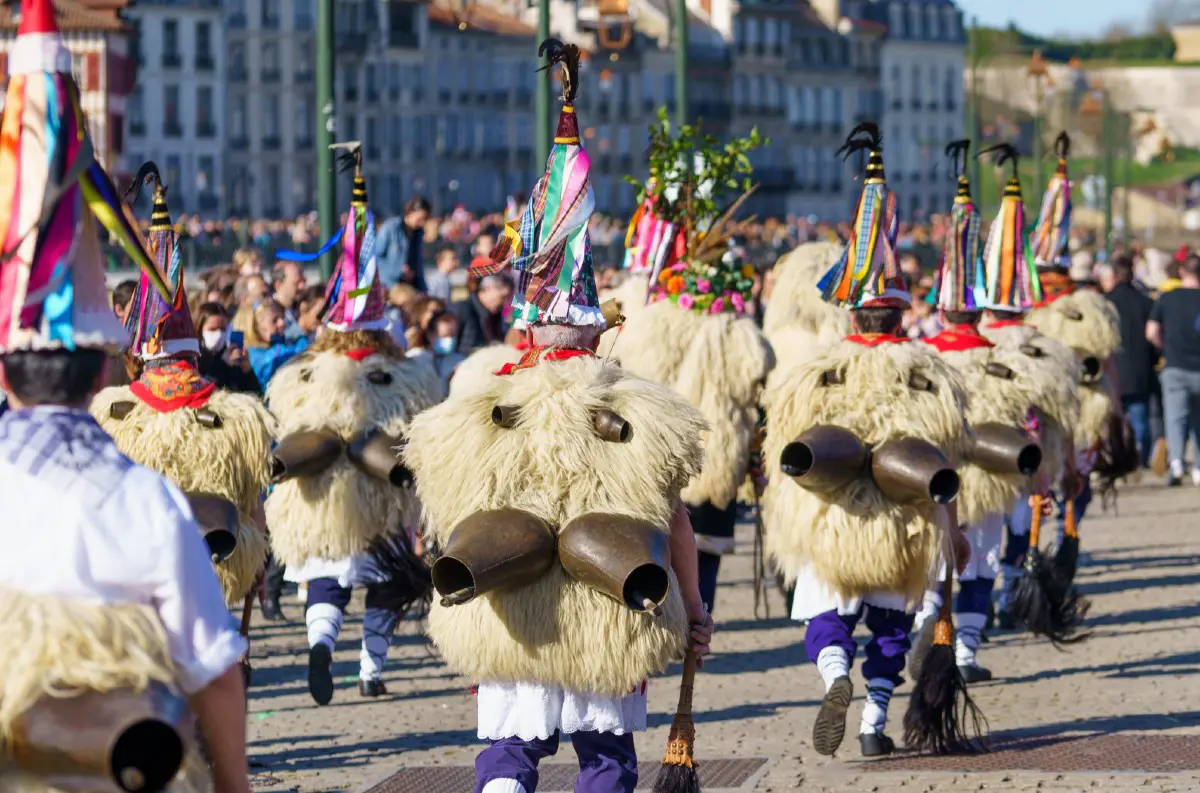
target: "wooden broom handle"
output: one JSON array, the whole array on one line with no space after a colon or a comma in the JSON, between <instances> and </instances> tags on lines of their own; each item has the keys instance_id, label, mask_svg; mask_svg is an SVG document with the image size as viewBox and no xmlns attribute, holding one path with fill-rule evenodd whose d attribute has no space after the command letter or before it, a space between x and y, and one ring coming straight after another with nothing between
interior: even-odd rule
<instances>
[{"instance_id":1,"label":"wooden broom handle","mask_svg":"<svg viewBox=\"0 0 1200 793\"><path fill-rule=\"evenodd\" d=\"M1078 539L1077 524L1075 514L1074 499L1067 499L1065 505L1064 536Z\"/></svg>"},{"instance_id":2,"label":"wooden broom handle","mask_svg":"<svg viewBox=\"0 0 1200 793\"><path fill-rule=\"evenodd\" d=\"M683 667L676 715L691 715L693 711L693 688L698 662L698 658L694 652L689 651L686 655Z\"/></svg>"},{"instance_id":3,"label":"wooden broom handle","mask_svg":"<svg viewBox=\"0 0 1200 793\"><path fill-rule=\"evenodd\" d=\"M255 592L251 591L246 597L244 602L239 632L243 638L248 637L248 632L252 616Z\"/></svg>"},{"instance_id":4,"label":"wooden broom handle","mask_svg":"<svg viewBox=\"0 0 1200 793\"><path fill-rule=\"evenodd\" d=\"M1030 546L1033 550L1039 547L1040 535L1040 529L1042 518L1043 500L1043 496L1039 495L1033 495L1031 509L1032 510L1030 532L1029 531L1030 542Z\"/></svg>"}]
</instances>

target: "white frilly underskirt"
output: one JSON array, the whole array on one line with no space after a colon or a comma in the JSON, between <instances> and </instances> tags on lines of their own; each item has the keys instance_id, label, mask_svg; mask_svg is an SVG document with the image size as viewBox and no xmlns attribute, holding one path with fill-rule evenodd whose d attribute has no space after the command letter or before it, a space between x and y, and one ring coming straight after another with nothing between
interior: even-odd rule
<instances>
[{"instance_id":1,"label":"white frilly underskirt","mask_svg":"<svg viewBox=\"0 0 1200 793\"><path fill-rule=\"evenodd\" d=\"M647 685L644 681L633 693L619 697L603 696L569 691L559 687L528 683L481 683L478 688L478 737L483 740L496 740L516 737L522 740L547 739L557 730L567 734L591 731L621 735L647 729Z\"/></svg>"}]
</instances>

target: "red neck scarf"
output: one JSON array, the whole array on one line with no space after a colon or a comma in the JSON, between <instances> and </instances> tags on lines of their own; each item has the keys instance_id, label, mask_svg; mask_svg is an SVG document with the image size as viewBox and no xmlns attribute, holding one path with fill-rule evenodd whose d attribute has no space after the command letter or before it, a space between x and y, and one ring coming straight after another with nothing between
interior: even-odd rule
<instances>
[{"instance_id":1,"label":"red neck scarf","mask_svg":"<svg viewBox=\"0 0 1200 793\"><path fill-rule=\"evenodd\" d=\"M941 352L962 351L980 348L988 348L994 346L991 342L980 334L976 326L972 325L951 325L935 336L923 340Z\"/></svg>"},{"instance_id":2,"label":"red neck scarf","mask_svg":"<svg viewBox=\"0 0 1200 793\"><path fill-rule=\"evenodd\" d=\"M906 343L910 341L907 337L896 336L892 334L872 333L866 334L854 334L847 336L845 340L854 343L867 347L876 347L884 344L899 343Z\"/></svg>"},{"instance_id":3,"label":"red neck scarf","mask_svg":"<svg viewBox=\"0 0 1200 793\"><path fill-rule=\"evenodd\" d=\"M157 412L166 413L185 408L198 409L205 407L209 399L216 389L216 384L202 377L190 360L176 360L160 366L147 365L139 379L130 385L130 390L138 399Z\"/></svg>"},{"instance_id":4,"label":"red neck scarf","mask_svg":"<svg viewBox=\"0 0 1200 793\"><path fill-rule=\"evenodd\" d=\"M595 357L595 353L590 350L580 348L531 346L517 363L508 363L495 373L499 376L507 376L516 372L532 368L542 362L562 361L580 357Z\"/></svg>"}]
</instances>

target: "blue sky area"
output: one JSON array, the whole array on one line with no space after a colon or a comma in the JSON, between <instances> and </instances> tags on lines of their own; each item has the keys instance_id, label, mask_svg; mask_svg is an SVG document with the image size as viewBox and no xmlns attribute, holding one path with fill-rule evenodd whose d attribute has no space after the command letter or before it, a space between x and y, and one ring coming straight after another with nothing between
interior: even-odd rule
<instances>
[{"instance_id":1,"label":"blue sky area","mask_svg":"<svg viewBox=\"0 0 1200 793\"><path fill-rule=\"evenodd\" d=\"M1077 36L1098 36L1112 23L1117 21L1130 22L1140 28L1149 0L957 0L957 4L962 8L969 22L971 16L977 15L981 24L989 26L1005 26L1011 19L1021 28L1040 35L1051 35L1062 32Z\"/></svg>"}]
</instances>

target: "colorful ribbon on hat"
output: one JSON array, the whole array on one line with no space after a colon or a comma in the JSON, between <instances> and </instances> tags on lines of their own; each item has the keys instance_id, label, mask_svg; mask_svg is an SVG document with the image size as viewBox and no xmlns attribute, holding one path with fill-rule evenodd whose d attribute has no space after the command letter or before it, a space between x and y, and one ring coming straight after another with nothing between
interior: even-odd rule
<instances>
[{"instance_id":1,"label":"colorful ribbon on hat","mask_svg":"<svg viewBox=\"0 0 1200 793\"><path fill-rule=\"evenodd\" d=\"M1070 185L1066 170L1066 159L1060 159L1057 170L1052 176L1044 194L1032 241L1034 262L1040 266L1068 268L1070 264L1069 241L1069 228L1072 207Z\"/></svg>"},{"instance_id":2,"label":"colorful ribbon on hat","mask_svg":"<svg viewBox=\"0 0 1200 793\"><path fill-rule=\"evenodd\" d=\"M1042 289L1034 264L1026 248L1025 214L1019 183L1011 179L1006 187L998 214L991 227L984 252L985 279L987 308L1015 312L1026 312L1042 299Z\"/></svg>"},{"instance_id":3,"label":"colorful ribbon on hat","mask_svg":"<svg viewBox=\"0 0 1200 793\"><path fill-rule=\"evenodd\" d=\"M882 296L900 276L894 249L898 226L895 196L883 181L869 181L864 185L855 213L855 222L847 246L840 259L821 280L818 285L824 300L842 306L860 306L874 297Z\"/></svg>"}]
</instances>

